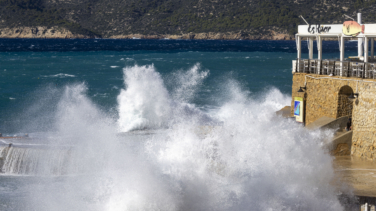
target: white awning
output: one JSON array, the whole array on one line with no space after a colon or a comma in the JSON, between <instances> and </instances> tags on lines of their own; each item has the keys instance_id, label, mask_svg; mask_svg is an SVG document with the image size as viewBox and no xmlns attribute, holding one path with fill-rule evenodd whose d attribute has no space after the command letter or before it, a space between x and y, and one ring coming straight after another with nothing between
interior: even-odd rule
<instances>
[{"instance_id":1,"label":"white awning","mask_svg":"<svg viewBox=\"0 0 376 211\"><path fill-rule=\"evenodd\" d=\"M312 24L310 25L299 25L298 28L298 33L295 35L302 37L315 37L319 36L324 37L342 37L342 36L346 38L360 38L367 37L372 38L376 37L376 24L364 24L360 26L364 27L364 33L360 32L357 36L351 36L343 34L343 24Z\"/></svg>"}]
</instances>

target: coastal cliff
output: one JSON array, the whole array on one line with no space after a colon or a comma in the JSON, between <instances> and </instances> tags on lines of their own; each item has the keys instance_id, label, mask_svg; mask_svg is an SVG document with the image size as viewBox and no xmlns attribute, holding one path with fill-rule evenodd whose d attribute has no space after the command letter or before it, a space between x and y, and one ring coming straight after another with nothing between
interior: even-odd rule
<instances>
[{"instance_id":1,"label":"coastal cliff","mask_svg":"<svg viewBox=\"0 0 376 211\"><path fill-rule=\"evenodd\" d=\"M241 32L229 32L223 33L219 32L197 33L173 34L159 34L155 35L139 34L124 34L108 36L102 38L119 39L187 39L208 40L206 39L215 40L291 40L295 38L286 32L278 32L274 30L268 30L262 34L256 34L249 32L239 31ZM49 28L44 26L39 26L37 27L24 27L4 28L0 28L0 38L51 38L66 39L71 38L96 38L96 36L92 36L83 34L72 33L69 29L58 27L53 27Z\"/></svg>"},{"instance_id":2,"label":"coastal cliff","mask_svg":"<svg viewBox=\"0 0 376 211\"><path fill-rule=\"evenodd\" d=\"M81 34L73 34L70 30L63 28L57 27L53 27L49 28L44 26L39 26L37 27L24 27L4 28L0 28L0 38L90 38L90 36Z\"/></svg>"},{"instance_id":3,"label":"coastal cliff","mask_svg":"<svg viewBox=\"0 0 376 211\"><path fill-rule=\"evenodd\" d=\"M209 40L291 40L295 37L290 35L286 32L279 33L275 31L271 30L265 33L261 34L255 34L239 31L241 32L235 32L217 33L213 32L203 33L190 33L174 35L175 34L152 35L133 34L125 35L113 35L108 38L121 39L130 39L134 38L143 39L186 39Z\"/></svg>"}]
</instances>

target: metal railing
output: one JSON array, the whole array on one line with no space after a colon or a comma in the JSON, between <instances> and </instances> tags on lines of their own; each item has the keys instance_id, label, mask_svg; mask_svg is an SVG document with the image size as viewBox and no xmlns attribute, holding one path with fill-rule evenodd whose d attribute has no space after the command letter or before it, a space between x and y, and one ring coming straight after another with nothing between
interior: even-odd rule
<instances>
[{"instance_id":1,"label":"metal railing","mask_svg":"<svg viewBox=\"0 0 376 211\"><path fill-rule=\"evenodd\" d=\"M369 63L354 61L346 61L328 60L306 59L297 59L293 61L293 72L304 73L317 74L322 75L337 76L350 77L367 78L376 79L376 63L372 63L368 62Z\"/></svg>"}]
</instances>

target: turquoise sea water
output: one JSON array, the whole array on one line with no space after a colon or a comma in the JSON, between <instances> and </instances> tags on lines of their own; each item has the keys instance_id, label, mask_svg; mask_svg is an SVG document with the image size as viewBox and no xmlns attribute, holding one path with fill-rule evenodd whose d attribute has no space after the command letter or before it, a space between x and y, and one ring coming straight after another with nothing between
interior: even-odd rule
<instances>
[{"instance_id":1,"label":"turquoise sea water","mask_svg":"<svg viewBox=\"0 0 376 211\"><path fill-rule=\"evenodd\" d=\"M177 40L66 40L0 39L0 133L6 136L29 134L29 138L0 140L0 210L65 210L275 210L339 210L343 208L338 199L340 193L329 184L333 178L332 159L322 148L322 139L331 135L330 131L306 131L299 123L274 116L276 111L291 103L292 61L296 56L295 41L203 41ZM339 57L338 41L324 42L324 58ZM356 55L356 42L347 42L345 56ZM307 42L303 42L303 57L307 57Z\"/></svg>"},{"instance_id":2,"label":"turquoise sea water","mask_svg":"<svg viewBox=\"0 0 376 211\"><path fill-rule=\"evenodd\" d=\"M288 96L291 92L291 71L292 61L296 56L295 41L194 41L146 40L127 40L123 41L113 40L35 40L0 39L0 114L0 129L3 133L16 131L10 126L9 121L13 121L15 113L19 113L35 96L33 94L44 87L49 86L62 87L68 84L77 83L85 83L88 88L88 94L93 101L107 110L113 109L116 104L116 97L124 86L122 69L129 66L140 65L153 65L166 81L172 72L188 70L197 64L201 70L208 70L210 74L203 83L202 89L196 94L192 102L200 107L216 106L216 92L221 92L220 85L225 80L230 78L237 81L253 95L260 95L273 86ZM336 42L324 42L324 56L330 58L338 56L338 47ZM354 51L355 41L346 45L349 55ZM303 58L307 53L306 44L303 40ZM173 84L169 83L168 89L173 89Z\"/></svg>"}]
</instances>

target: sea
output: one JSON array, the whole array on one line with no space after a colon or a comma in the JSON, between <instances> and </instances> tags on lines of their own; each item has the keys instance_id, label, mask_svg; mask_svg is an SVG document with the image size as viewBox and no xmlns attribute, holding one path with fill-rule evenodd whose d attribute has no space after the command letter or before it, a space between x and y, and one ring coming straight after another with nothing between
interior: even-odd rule
<instances>
[{"instance_id":1,"label":"sea","mask_svg":"<svg viewBox=\"0 0 376 211\"><path fill-rule=\"evenodd\" d=\"M45 211L86 210L114 211L135 210L177 210L343 210L344 206L339 197L344 194L333 185L334 173L331 156L323 148L323 140L331 136L333 131L308 131L292 118L286 119L274 113L291 103L292 81L292 61L297 57L295 41L152 40L80 39L0 39L0 132L6 139L0 139L0 210L20 211L25 210ZM323 58L339 58L339 41L323 41ZM357 43L348 41L345 56L357 55ZM305 39L302 43L303 58L308 58L308 46ZM314 57L317 57L317 48L314 42Z\"/></svg>"}]
</instances>

